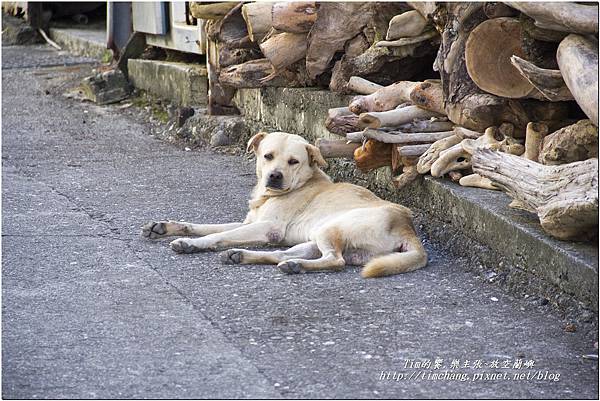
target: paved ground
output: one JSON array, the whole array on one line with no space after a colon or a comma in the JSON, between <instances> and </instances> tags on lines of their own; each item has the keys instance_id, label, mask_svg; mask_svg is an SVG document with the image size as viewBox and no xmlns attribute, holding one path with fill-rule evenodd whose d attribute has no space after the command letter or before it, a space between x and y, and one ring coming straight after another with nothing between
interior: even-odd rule
<instances>
[{"instance_id":1,"label":"paved ground","mask_svg":"<svg viewBox=\"0 0 600 401\"><path fill-rule=\"evenodd\" d=\"M247 197L253 184L252 164L242 158L203 151L188 152L148 136L148 126L111 108L103 108L62 98L56 85L67 73L80 73L88 67L31 68L31 60L57 64L42 47L3 47L3 69L2 124L3 275L2 286L2 394L4 398L232 398L236 397L299 398L598 398L598 364L581 357L593 351L594 340L581 332L565 332L563 319L548 309L509 296L465 272L462 260L450 259L428 244L430 266L414 273L377 280L362 280L356 267L341 273L286 276L269 266L222 266L215 254L175 255L167 246L169 240L151 241L140 239L139 228L147 220L167 218L195 221L226 222L243 218ZM405 360L432 360L443 359L442 368L410 368ZM534 366L517 368L519 362L534 361ZM458 369L451 368L453 358L461 361ZM432 379L438 373L448 372L442 379Z\"/></svg>"}]
</instances>

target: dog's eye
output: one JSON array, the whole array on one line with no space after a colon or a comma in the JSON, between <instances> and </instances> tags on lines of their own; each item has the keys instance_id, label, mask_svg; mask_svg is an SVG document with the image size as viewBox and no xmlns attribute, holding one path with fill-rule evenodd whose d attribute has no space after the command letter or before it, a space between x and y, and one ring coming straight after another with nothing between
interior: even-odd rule
<instances>
[{"instance_id":1,"label":"dog's eye","mask_svg":"<svg viewBox=\"0 0 600 401\"><path fill-rule=\"evenodd\" d=\"M273 159L273 155L270 153L267 154L265 154L264 157L266 160L271 160Z\"/></svg>"},{"instance_id":2,"label":"dog's eye","mask_svg":"<svg viewBox=\"0 0 600 401\"><path fill-rule=\"evenodd\" d=\"M299 163L299 161L295 159L289 159L288 162L289 165L294 165Z\"/></svg>"}]
</instances>

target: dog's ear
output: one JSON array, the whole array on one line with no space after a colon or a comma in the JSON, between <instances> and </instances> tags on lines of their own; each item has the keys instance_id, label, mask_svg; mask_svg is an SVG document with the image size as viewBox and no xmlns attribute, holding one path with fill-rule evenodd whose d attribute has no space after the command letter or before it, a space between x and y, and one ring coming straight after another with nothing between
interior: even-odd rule
<instances>
[{"instance_id":1,"label":"dog's ear","mask_svg":"<svg viewBox=\"0 0 600 401\"><path fill-rule=\"evenodd\" d=\"M327 163L323 157L318 147L315 146L307 143L306 147L308 154L311 167L312 166L316 163L319 167L327 167Z\"/></svg>"},{"instance_id":2,"label":"dog's ear","mask_svg":"<svg viewBox=\"0 0 600 401\"><path fill-rule=\"evenodd\" d=\"M246 150L248 153L253 152L255 152L258 147L260 143L268 133L266 132L259 132L251 138L250 139L247 144L247 148Z\"/></svg>"}]
</instances>

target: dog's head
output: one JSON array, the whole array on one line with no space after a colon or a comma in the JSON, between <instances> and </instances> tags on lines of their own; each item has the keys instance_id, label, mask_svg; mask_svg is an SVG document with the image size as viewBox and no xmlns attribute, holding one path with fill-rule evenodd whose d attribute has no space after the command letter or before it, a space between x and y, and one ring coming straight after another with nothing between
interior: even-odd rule
<instances>
[{"instance_id":1,"label":"dog's head","mask_svg":"<svg viewBox=\"0 0 600 401\"><path fill-rule=\"evenodd\" d=\"M280 132L267 133L261 132L252 137L248 142L247 151L256 153L256 170L259 186L264 188L264 195L280 195L302 187L320 167L325 167L327 164L317 147L308 143L305 139L297 135Z\"/></svg>"}]
</instances>

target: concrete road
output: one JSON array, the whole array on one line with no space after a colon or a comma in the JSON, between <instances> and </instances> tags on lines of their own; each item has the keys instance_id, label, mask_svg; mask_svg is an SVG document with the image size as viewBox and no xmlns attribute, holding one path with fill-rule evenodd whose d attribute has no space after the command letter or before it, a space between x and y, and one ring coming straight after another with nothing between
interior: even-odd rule
<instances>
[{"instance_id":1,"label":"concrete road","mask_svg":"<svg viewBox=\"0 0 600 401\"><path fill-rule=\"evenodd\" d=\"M361 280L357 267L338 273L285 276L272 266L223 266L215 253L176 255L168 248L168 240L148 241L138 235L145 221L165 218L218 223L242 220L254 178L251 161L206 151L187 151L148 136L148 125L111 107L100 107L63 98L64 76L90 71L83 61L40 47L7 47L3 49L2 143L3 256L2 305L2 394L4 398L521 398L598 398L598 364L581 356L592 352L595 339L580 330L573 333L564 330L565 322L553 310L511 296L466 272L463 260L452 259L436 251L435 245L427 243L430 266L414 273L376 280Z\"/></svg>"}]
</instances>

